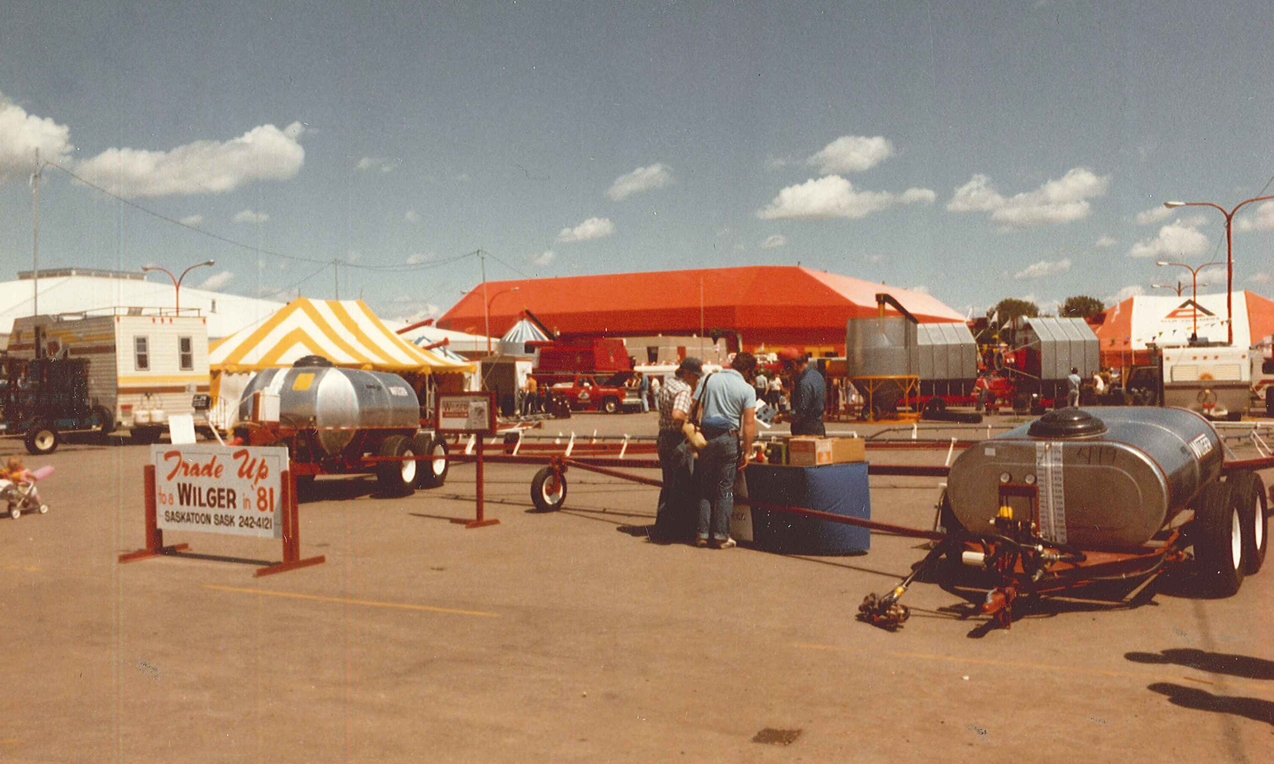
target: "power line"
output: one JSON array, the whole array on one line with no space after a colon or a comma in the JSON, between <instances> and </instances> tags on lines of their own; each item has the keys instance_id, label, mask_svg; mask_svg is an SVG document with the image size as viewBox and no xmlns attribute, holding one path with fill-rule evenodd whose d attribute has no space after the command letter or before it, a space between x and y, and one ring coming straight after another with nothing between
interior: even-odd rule
<instances>
[{"instance_id":1,"label":"power line","mask_svg":"<svg viewBox=\"0 0 1274 764\"><path fill-rule=\"evenodd\" d=\"M499 263L525 278L533 278L523 271L509 264L488 251L486 254Z\"/></svg>"}]
</instances>

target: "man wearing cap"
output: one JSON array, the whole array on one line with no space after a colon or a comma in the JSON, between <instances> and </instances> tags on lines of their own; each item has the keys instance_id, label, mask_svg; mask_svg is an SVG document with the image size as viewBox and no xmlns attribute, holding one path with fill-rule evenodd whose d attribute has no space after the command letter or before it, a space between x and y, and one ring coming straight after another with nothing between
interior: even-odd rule
<instances>
[{"instance_id":1,"label":"man wearing cap","mask_svg":"<svg viewBox=\"0 0 1274 764\"><path fill-rule=\"evenodd\" d=\"M780 350L777 354L785 372L790 376L791 382L790 414L792 435L805 435L824 436L826 432L823 420L826 404L826 388L822 375L808 363L810 356L790 347Z\"/></svg>"},{"instance_id":2,"label":"man wearing cap","mask_svg":"<svg viewBox=\"0 0 1274 764\"><path fill-rule=\"evenodd\" d=\"M693 524L692 516L696 494L693 478L693 454L685 439L683 428L693 404L693 390L702 374L702 361L693 357L685 357L672 377L660 387L656 399L659 416L659 433L657 441L657 450L662 471L662 487L659 494L654 535L662 541L688 537Z\"/></svg>"},{"instance_id":3,"label":"man wearing cap","mask_svg":"<svg viewBox=\"0 0 1274 764\"><path fill-rule=\"evenodd\" d=\"M756 369L756 359L751 353L740 352L735 355L730 367L704 378L695 390L694 398L706 444L699 455L696 476L700 491L696 546L704 547L711 543L721 549L733 548L736 544L729 534L733 503L733 488L737 473L746 467L750 454L750 445L755 437L755 418L756 394L750 380Z\"/></svg>"}]
</instances>

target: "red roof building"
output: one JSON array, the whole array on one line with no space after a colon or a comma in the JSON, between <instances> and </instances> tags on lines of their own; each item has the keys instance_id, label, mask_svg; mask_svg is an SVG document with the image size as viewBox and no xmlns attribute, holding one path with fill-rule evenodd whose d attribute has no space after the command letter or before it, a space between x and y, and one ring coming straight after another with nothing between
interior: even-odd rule
<instances>
[{"instance_id":1,"label":"red roof building","mask_svg":"<svg viewBox=\"0 0 1274 764\"><path fill-rule=\"evenodd\" d=\"M518 320L523 310L529 310L549 328L566 338L610 336L693 335L719 330L741 335L744 349L794 345L810 352L843 354L847 319L877 315L876 293L887 292L922 322L964 322L963 316L927 294L797 266L746 266L740 267L566 277L487 282L485 292L490 311L490 332L498 337ZM485 328L483 285L474 288L436 322L439 327L482 334Z\"/></svg>"}]
</instances>

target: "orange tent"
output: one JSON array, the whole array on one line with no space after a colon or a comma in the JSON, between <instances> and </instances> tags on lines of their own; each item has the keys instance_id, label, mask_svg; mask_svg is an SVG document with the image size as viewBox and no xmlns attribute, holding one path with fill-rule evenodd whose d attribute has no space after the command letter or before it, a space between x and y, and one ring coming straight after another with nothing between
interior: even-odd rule
<instances>
[{"instance_id":1,"label":"orange tent","mask_svg":"<svg viewBox=\"0 0 1274 764\"><path fill-rule=\"evenodd\" d=\"M599 275L488 282L484 291L481 285L472 290L436 322L439 327L475 333L485 330L485 311L489 302L491 334L498 337L519 319L522 310L530 310L549 328L565 337L695 335L715 329L740 333L745 349L788 345L844 352L847 319L877 315L876 293L887 292L922 322L963 322L965 317L927 294L797 266L746 266L742 267Z\"/></svg>"},{"instance_id":2,"label":"orange tent","mask_svg":"<svg viewBox=\"0 0 1274 764\"><path fill-rule=\"evenodd\" d=\"M1200 338L1224 342L1227 338L1225 294L1199 295L1197 303L1188 296L1140 295L1128 298L1106 312L1105 321L1096 331L1100 344L1102 366L1111 367L1148 363L1147 342L1163 346L1184 345L1196 329ZM1274 300L1244 290L1233 294L1235 344L1250 346L1274 332Z\"/></svg>"}]
</instances>

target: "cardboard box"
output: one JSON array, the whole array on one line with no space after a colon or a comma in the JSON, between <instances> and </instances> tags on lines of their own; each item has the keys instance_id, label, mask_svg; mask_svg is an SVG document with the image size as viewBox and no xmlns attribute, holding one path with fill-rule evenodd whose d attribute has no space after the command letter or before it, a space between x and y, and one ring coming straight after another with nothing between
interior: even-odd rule
<instances>
[{"instance_id":1,"label":"cardboard box","mask_svg":"<svg viewBox=\"0 0 1274 764\"><path fill-rule=\"evenodd\" d=\"M862 438L832 438L809 436L793 436L788 442L789 464L796 466L813 466L865 461L865 445Z\"/></svg>"}]
</instances>

